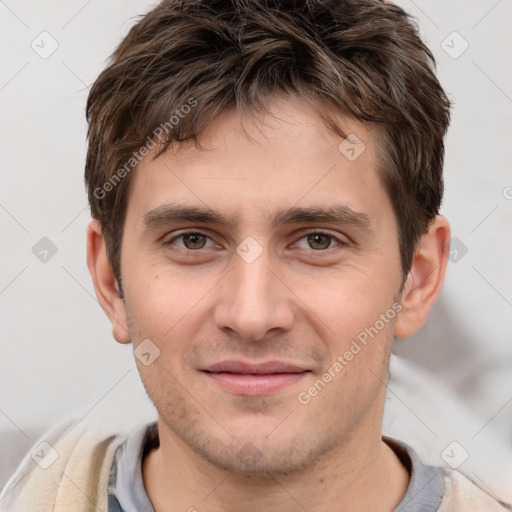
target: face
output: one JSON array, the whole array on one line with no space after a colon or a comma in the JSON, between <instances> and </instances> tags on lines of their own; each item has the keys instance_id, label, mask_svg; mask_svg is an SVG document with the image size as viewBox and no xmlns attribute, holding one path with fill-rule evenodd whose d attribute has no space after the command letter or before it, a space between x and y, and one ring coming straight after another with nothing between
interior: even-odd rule
<instances>
[{"instance_id":1,"label":"face","mask_svg":"<svg viewBox=\"0 0 512 512\"><path fill-rule=\"evenodd\" d=\"M121 270L128 328L135 350L146 355L136 361L145 387L160 415L161 435L181 444L220 468L249 474L290 472L305 467L371 429L380 431L385 384L402 279L396 220L389 199L379 179L376 133L358 123L339 118L347 134L355 134L365 144L364 151L355 159L362 146L349 146L327 129L310 106L299 99L281 99L271 104L271 114L239 117L231 110L220 115L201 139L201 150L189 143L153 159L145 158L135 172L128 204L121 256Z\"/></svg>"}]
</instances>

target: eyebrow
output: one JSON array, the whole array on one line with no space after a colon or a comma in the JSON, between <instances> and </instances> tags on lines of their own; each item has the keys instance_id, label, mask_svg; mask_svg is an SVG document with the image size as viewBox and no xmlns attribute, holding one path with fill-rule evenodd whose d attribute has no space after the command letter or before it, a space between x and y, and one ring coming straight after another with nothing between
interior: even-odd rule
<instances>
[{"instance_id":1,"label":"eyebrow","mask_svg":"<svg viewBox=\"0 0 512 512\"><path fill-rule=\"evenodd\" d=\"M346 226L350 225L363 230L372 231L371 221L366 213L356 211L345 205L336 205L328 207L323 206L295 207L275 212L271 218L271 227L275 228L281 225L304 223L309 224L321 222L332 223ZM240 217L238 212L227 216L206 207L175 205L162 205L146 213L143 217L143 229L152 229L178 222L194 222L206 224L215 224L230 228L237 227Z\"/></svg>"}]
</instances>

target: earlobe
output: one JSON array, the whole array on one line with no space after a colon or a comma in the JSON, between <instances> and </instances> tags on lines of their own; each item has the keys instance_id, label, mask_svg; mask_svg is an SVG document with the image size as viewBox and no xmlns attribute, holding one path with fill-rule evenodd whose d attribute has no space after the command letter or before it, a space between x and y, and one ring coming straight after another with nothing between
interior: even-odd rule
<instances>
[{"instance_id":1,"label":"earlobe","mask_svg":"<svg viewBox=\"0 0 512 512\"><path fill-rule=\"evenodd\" d=\"M443 216L437 216L430 224L428 232L420 238L415 251L411 268L403 288L401 300L402 308L395 324L395 335L399 337L408 337L415 333L425 323L431 308L439 296L444 280L448 260L450 237L450 229L448 221Z\"/></svg>"},{"instance_id":2,"label":"earlobe","mask_svg":"<svg viewBox=\"0 0 512 512\"><path fill-rule=\"evenodd\" d=\"M107 315L112 324L114 338L120 343L130 343L130 338L127 323L124 301L120 293L117 281L115 278L114 272L108 258L100 224L97 220L92 220L88 226L87 231L87 263L94 285L96 295L101 306Z\"/></svg>"}]
</instances>

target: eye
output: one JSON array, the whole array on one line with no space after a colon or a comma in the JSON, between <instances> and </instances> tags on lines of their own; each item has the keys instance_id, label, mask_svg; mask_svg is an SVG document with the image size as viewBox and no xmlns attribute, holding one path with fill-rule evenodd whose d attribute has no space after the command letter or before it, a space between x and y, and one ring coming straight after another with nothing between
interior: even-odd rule
<instances>
[{"instance_id":1,"label":"eye","mask_svg":"<svg viewBox=\"0 0 512 512\"><path fill-rule=\"evenodd\" d=\"M307 234L301 238L297 244L302 240L306 240L307 246L298 247L305 249L312 249L317 251L321 251L332 248L338 245L344 245L344 243L338 238L328 233L320 231L315 231ZM334 246L330 245L334 242L338 242Z\"/></svg>"},{"instance_id":2,"label":"eye","mask_svg":"<svg viewBox=\"0 0 512 512\"><path fill-rule=\"evenodd\" d=\"M192 252L217 246L209 236L201 232L195 231L186 231L178 234L166 241L164 245L174 245L180 250ZM321 231L312 231L299 239L296 246L302 249L307 249L317 251L324 251L340 245L345 245L345 243L337 237L329 233Z\"/></svg>"},{"instance_id":3,"label":"eye","mask_svg":"<svg viewBox=\"0 0 512 512\"><path fill-rule=\"evenodd\" d=\"M192 251L210 247L215 247L215 243L206 235L200 232L192 231L182 232L165 242L166 245L175 245L179 248L184 250L188 250ZM208 246L206 245L208 240L210 240L210 245ZM181 241L182 245L175 243L177 241Z\"/></svg>"}]
</instances>

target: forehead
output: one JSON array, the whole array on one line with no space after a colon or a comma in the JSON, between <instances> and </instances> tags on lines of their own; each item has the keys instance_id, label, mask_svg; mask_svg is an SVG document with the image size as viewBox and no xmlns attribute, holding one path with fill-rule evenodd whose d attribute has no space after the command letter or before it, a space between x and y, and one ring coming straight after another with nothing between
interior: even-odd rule
<instances>
[{"instance_id":1,"label":"forehead","mask_svg":"<svg viewBox=\"0 0 512 512\"><path fill-rule=\"evenodd\" d=\"M201 206L205 209L223 213L224 217L238 222L259 219L275 225L276 217L286 215L285 210L323 204L330 206L341 205L370 217L382 202L386 202L386 195L378 175L378 159L376 153L376 130L352 119L340 118L340 125L347 136L345 140L326 127L317 110L305 101L294 98L277 101L268 107L268 112L258 114L248 113L242 116L233 110L225 111L214 120L200 138L198 148L192 141L168 146L168 150L156 158L149 154L139 165L134 174L128 204L128 211L135 209L138 219L142 221L146 214L172 202L186 206Z\"/></svg>"}]
</instances>

